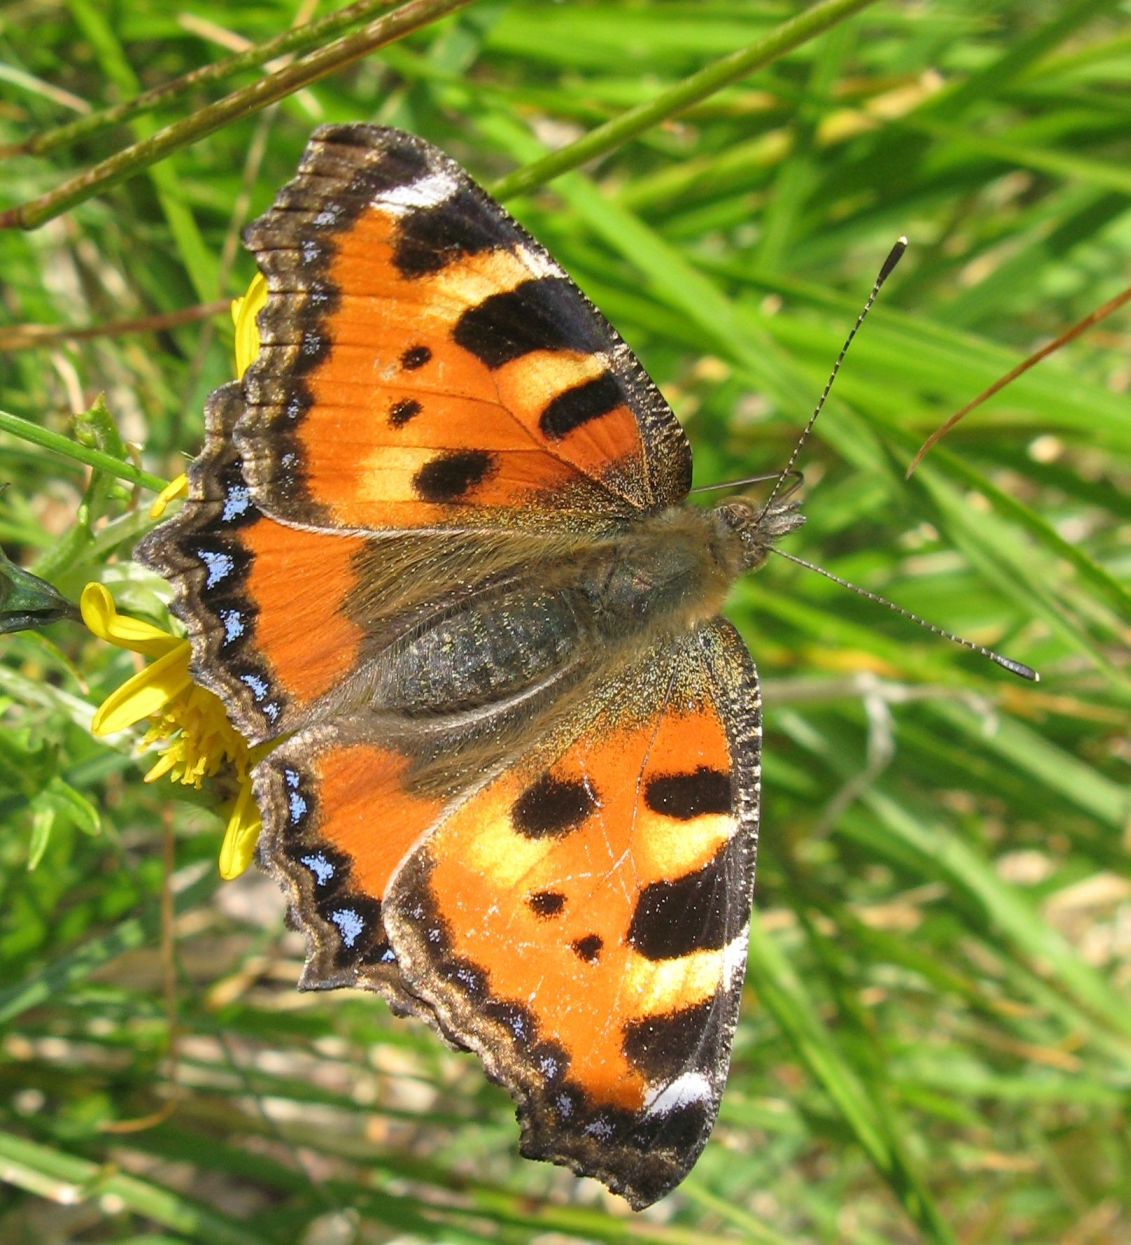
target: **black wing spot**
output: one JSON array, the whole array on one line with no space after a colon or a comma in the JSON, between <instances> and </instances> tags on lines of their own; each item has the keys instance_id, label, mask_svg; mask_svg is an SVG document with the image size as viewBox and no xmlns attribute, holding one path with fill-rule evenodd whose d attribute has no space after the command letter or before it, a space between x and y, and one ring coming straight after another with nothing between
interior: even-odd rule
<instances>
[{"instance_id":1,"label":"black wing spot","mask_svg":"<svg viewBox=\"0 0 1131 1245\"><path fill-rule=\"evenodd\" d=\"M566 896L560 892L550 891L541 891L533 893L527 897L527 903L530 909L539 917L547 918L559 915L564 910L566 903Z\"/></svg>"},{"instance_id":2,"label":"black wing spot","mask_svg":"<svg viewBox=\"0 0 1131 1245\"><path fill-rule=\"evenodd\" d=\"M446 452L432 459L417 471L413 480L413 486L418 496L425 501L440 504L450 504L462 500L468 492L488 477L495 465L493 454L486 451L476 450Z\"/></svg>"},{"instance_id":3,"label":"black wing spot","mask_svg":"<svg viewBox=\"0 0 1131 1245\"><path fill-rule=\"evenodd\" d=\"M453 338L457 344L474 355L489 369L496 369L515 359L535 351L571 350L586 353L608 348L609 343L601 338L595 326L580 314L578 291L567 278L548 276L523 282L509 291L491 296L462 314L453 331Z\"/></svg>"},{"instance_id":4,"label":"black wing spot","mask_svg":"<svg viewBox=\"0 0 1131 1245\"><path fill-rule=\"evenodd\" d=\"M737 834L727 842L703 868L672 881L655 882L645 887L639 894L628 933L628 941L640 954L653 961L680 957L696 951L720 949L737 936L749 916L744 903L733 901L731 884L742 876L742 854L747 848Z\"/></svg>"},{"instance_id":5,"label":"black wing spot","mask_svg":"<svg viewBox=\"0 0 1131 1245\"><path fill-rule=\"evenodd\" d=\"M402 399L393 403L389 410L389 424L396 428L402 427L413 419L423 409L421 403L413 399Z\"/></svg>"},{"instance_id":6,"label":"black wing spot","mask_svg":"<svg viewBox=\"0 0 1131 1245\"><path fill-rule=\"evenodd\" d=\"M709 1040L712 1023L722 1012L715 1013L715 999L711 998L692 1007L631 1021L625 1026L622 1047L626 1058L650 1084L672 1081L690 1068L700 1069L705 1053L713 1056L714 1046Z\"/></svg>"},{"instance_id":7,"label":"black wing spot","mask_svg":"<svg viewBox=\"0 0 1131 1245\"><path fill-rule=\"evenodd\" d=\"M422 345L415 345L405 350L400 358L401 367L407 371L415 371L427 364L432 359L432 352L429 347Z\"/></svg>"},{"instance_id":8,"label":"black wing spot","mask_svg":"<svg viewBox=\"0 0 1131 1245\"><path fill-rule=\"evenodd\" d=\"M579 427L627 404L627 398L619 381L608 371L595 378L566 390L552 399L542 411L539 421L540 430L551 440L560 440Z\"/></svg>"},{"instance_id":9,"label":"black wing spot","mask_svg":"<svg viewBox=\"0 0 1131 1245\"><path fill-rule=\"evenodd\" d=\"M517 246L521 241L520 233L494 204L488 207L470 187L463 186L442 202L419 208L406 214L401 221L392 259L399 273L409 279L437 272L449 264L468 256L496 249Z\"/></svg>"},{"instance_id":10,"label":"black wing spot","mask_svg":"<svg viewBox=\"0 0 1131 1245\"><path fill-rule=\"evenodd\" d=\"M598 934L590 934L571 943L571 948L578 958L587 963L595 963L599 959L603 946L603 940Z\"/></svg>"},{"instance_id":11,"label":"black wing spot","mask_svg":"<svg viewBox=\"0 0 1131 1245\"><path fill-rule=\"evenodd\" d=\"M426 152L411 142L387 132L381 137L378 158L365 164L355 175L349 189L349 197L369 201L378 200L383 194L421 179L430 171ZM345 126L331 132L322 142L325 147L335 143L372 148L374 140L362 126Z\"/></svg>"},{"instance_id":12,"label":"black wing spot","mask_svg":"<svg viewBox=\"0 0 1131 1245\"><path fill-rule=\"evenodd\" d=\"M660 775L649 779L645 786L645 803L651 810L674 819L687 820L706 814L728 813L731 809L731 775L701 765L693 773Z\"/></svg>"},{"instance_id":13,"label":"black wing spot","mask_svg":"<svg viewBox=\"0 0 1131 1245\"><path fill-rule=\"evenodd\" d=\"M694 1100L675 1105L671 1110L646 1114L643 1118L633 1121L632 1146L646 1156L659 1151L680 1157L676 1162L689 1162L684 1156L697 1156L704 1146L712 1126L717 1104ZM642 1199L640 1205L647 1205L670 1191L687 1172L658 1164L653 1171L642 1163L632 1177L632 1192Z\"/></svg>"},{"instance_id":14,"label":"black wing spot","mask_svg":"<svg viewBox=\"0 0 1131 1245\"><path fill-rule=\"evenodd\" d=\"M547 774L528 787L515 803L512 810L512 821L516 830L525 837L532 839L564 836L582 824L596 806L596 800L589 786L585 782L574 780L557 780Z\"/></svg>"}]
</instances>

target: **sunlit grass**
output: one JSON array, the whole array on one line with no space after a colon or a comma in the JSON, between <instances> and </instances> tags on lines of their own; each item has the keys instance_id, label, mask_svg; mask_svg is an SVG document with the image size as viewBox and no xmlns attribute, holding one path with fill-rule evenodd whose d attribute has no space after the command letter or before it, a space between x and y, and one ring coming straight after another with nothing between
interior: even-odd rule
<instances>
[{"instance_id":1,"label":"sunlit grass","mask_svg":"<svg viewBox=\"0 0 1131 1245\"><path fill-rule=\"evenodd\" d=\"M1041 365L963 422L908 482L903 469L930 430L1025 355L1131 281L1131 129L1121 90L1131 76L1131 52L1114 3L951 3L872 7L659 123L614 132L618 146L507 202L614 322L669 397L690 433L700 485L781 467L889 245L902 232L913 244L861 334L803 459L807 523L788 548L944 626L1040 669L1035 688L800 569L776 562L741 586L730 609L759 663L766 701L765 805L753 950L732 1073L715 1137L681 1191L639 1218L593 1184L518 1158L511 1105L474 1064L369 996L294 992L302 945L284 929L281 896L259 875L221 886L213 875L224 821L206 799L189 804L141 781L150 761L89 735L92 709L136 667L69 622L5 638L0 675L0 1052L1 1239L259 1241L744 1239L786 1242L1121 1242L1131 1237L1125 1095L1131 1051L1127 756L1131 331L1125 311ZM551 152L654 101L803 10L794 3L480 3L199 141L31 233L1 233L0 409L54 435L33 443L1 427L0 539L11 556L75 600L87 580L106 582L121 609L165 623L161 585L128 560L157 482L175 476L200 443L203 396L232 373L228 312L182 322L153 319L238 296L253 272L236 234L288 178L315 123L362 119L414 129L502 188ZM281 33L296 19L293 6L53 6L27 1L0 15L0 145L16 143ZM250 70L42 155L5 158L2 208L32 199L139 138L254 80ZM167 1025L160 911L164 825L174 834L176 1040ZM136 322L72 343L24 326L93 328ZM124 464L115 474L86 474L100 454ZM142 449L140 475L119 438Z\"/></svg>"}]
</instances>

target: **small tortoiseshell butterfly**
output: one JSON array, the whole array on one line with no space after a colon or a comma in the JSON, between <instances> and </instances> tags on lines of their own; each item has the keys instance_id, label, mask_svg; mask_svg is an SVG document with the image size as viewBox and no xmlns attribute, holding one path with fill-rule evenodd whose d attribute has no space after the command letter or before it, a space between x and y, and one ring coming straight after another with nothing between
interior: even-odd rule
<instances>
[{"instance_id":1,"label":"small tortoiseshell butterfly","mask_svg":"<svg viewBox=\"0 0 1131 1245\"><path fill-rule=\"evenodd\" d=\"M261 861L282 882L309 946L302 987L367 986L430 1024L455 1047L473 1050L517 1101L524 1153L596 1177L640 1209L674 1189L702 1152L718 1112L743 980L758 828L760 707L754 666L735 629L718 615L731 582L764 561L770 543L803 522L792 501L763 508L738 498L709 511L690 506L691 452L674 414L619 336L544 250L452 160L411 134L358 125L317 130L295 178L245 234L269 288L258 358L242 379L211 394L204 452L190 465L188 503L141 544L139 558L170 580L193 647L195 678L221 697L235 726L252 741L283 740L253 772L263 823Z\"/></svg>"}]
</instances>

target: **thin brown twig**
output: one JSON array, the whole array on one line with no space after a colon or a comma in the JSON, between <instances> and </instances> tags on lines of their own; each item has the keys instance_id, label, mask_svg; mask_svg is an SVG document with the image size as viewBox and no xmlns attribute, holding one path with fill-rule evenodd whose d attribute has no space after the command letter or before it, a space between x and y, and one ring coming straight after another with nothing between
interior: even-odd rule
<instances>
[{"instance_id":1,"label":"thin brown twig","mask_svg":"<svg viewBox=\"0 0 1131 1245\"><path fill-rule=\"evenodd\" d=\"M907 468L906 477L910 477L927 453L961 421L967 414L1043 359L1074 339L1095 324L1100 322L1131 299L1131 286L1091 313L1054 340L1032 354L1025 360L1000 378L949 418L925 440Z\"/></svg>"},{"instance_id":2,"label":"thin brown twig","mask_svg":"<svg viewBox=\"0 0 1131 1245\"><path fill-rule=\"evenodd\" d=\"M0 213L0 228L35 229L95 194L132 176L179 149L222 128L227 122L249 115L286 96L361 59L373 51L462 8L472 0L412 0L349 36L342 37L279 71L225 97L141 141L131 145L43 195Z\"/></svg>"},{"instance_id":3,"label":"thin brown twig","mask_svg":"<svg viewBox=\"0 0 1131 1245\"><path fill-rule=\"evenodd\" d=\"M229 304L228 300L218 300L166 313L87 326L63 326L36 324L26 324L0 330L0 354L49 346L66 341L77 341L139 333L156 332L207 319L227 311Z\"/></svg>"},{"instance_id":4,"label":"thin brown twig","mask_svg":"<svg viewBox=\"0 0 1131 1245\"><path fill-rule=\"evenodd\" d=\"M287 52L315 44L326 35L335 34L380 10L393 7L388 0L358 0L356 2L313 22L304 23L260 45L249 44L233 56L214 62L155 86L128 100L33 136L22 142L0 146L0 157L16 155L41 155L152 110L191 89L229 77L238 72L259 67Z\"/></svg>"}]
</instances>

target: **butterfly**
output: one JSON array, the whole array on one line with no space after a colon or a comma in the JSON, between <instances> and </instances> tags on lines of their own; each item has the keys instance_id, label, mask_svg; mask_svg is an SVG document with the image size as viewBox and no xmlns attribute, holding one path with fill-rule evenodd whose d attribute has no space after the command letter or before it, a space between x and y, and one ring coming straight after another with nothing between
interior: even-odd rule
<instances>
[{"instance_id":1,"label":"butterfly","mask_svg":"<svg viewBox=\"0 0 1131 1245\"><path fill-rule=\"evenodd\" d=\"M250 742L276 741L252 775L262 819L261 863L281 884L308 943L302 988L369 987L480 1061L516 1100L524 1153L597 1178L639 1210L673 1190L704 1149L719 1110L743 982L758 830L761 717L756 671L742 640L719 612L731 584L802 520L794 500L763 507L739 497L710 510L690 505L691 450L676 417L625 343L547 253L457 164L418 136L352 124L316 130L294 178L244 234L268 286L258 357L242 378L209 396L204 450L189 467L186 505L141 542L138 558L169 580L193 650L193 676L221 698L234 725Z\"/></svg>"}]
</instances>

